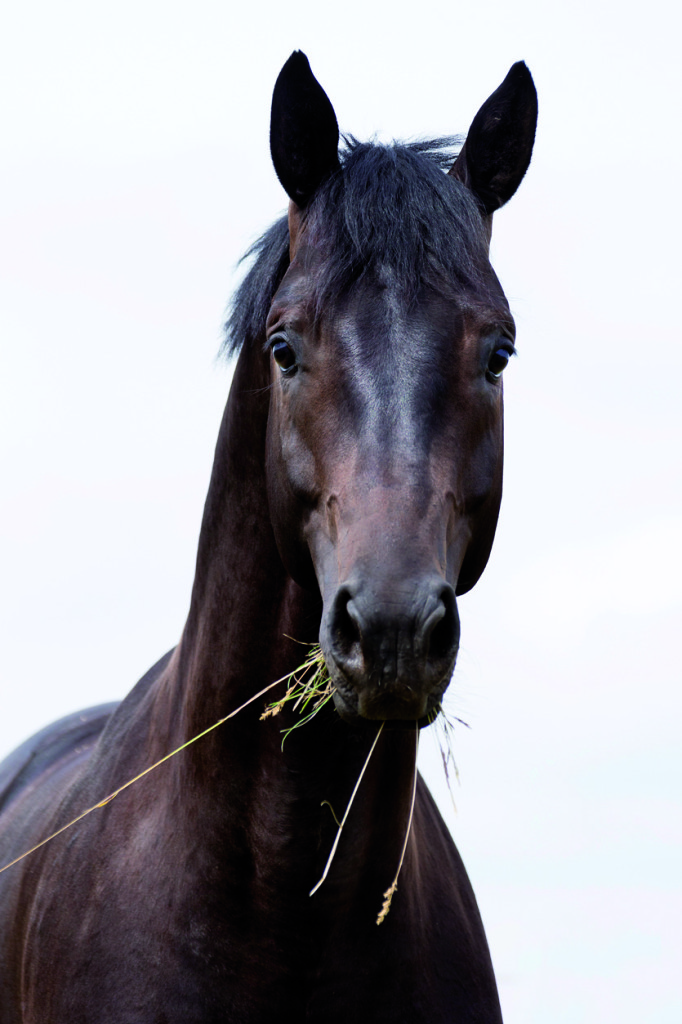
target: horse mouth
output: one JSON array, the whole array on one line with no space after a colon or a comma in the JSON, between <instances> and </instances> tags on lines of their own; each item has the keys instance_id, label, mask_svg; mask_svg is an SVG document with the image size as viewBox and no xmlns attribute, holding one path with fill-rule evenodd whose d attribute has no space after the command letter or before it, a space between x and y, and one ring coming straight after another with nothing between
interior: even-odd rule
<instances>
[{"instance_id":1,"label":"horse mouth","mask_svg":"<svg viewBox=\"0 0 682 1024\"><path fill-rule=\"evenodd\" d=\"M387 689L371 693L359 693L344 680L338 678L338 673L333 674L333 701L336 712L348 724L356 726L366 724L368 728L379 722L384 722L386 726L393 728L422 728L432 723L439 713L445 686L437 693L432 693L425 697L406 687L400 690Z\"/></svg>"}]
</instances>

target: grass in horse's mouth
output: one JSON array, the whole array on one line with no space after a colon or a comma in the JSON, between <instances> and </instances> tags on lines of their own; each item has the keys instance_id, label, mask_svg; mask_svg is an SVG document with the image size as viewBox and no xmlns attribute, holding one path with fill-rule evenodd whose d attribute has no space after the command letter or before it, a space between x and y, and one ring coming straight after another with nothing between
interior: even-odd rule
<instances>
[{"instance_id":1,"label":"grass in horse's mouth","mask_svg":"<svg viewBox=\"0 0 682 1024\"><path fill-rule=\"evenodd\" d=\"M282 746L291 732L310 721L332 697L334 688L320 645L316 644L309 648L308 657L285 679L287 688L283 698L269 704L261 716L261 720L278 715L288 703L294 711L299 710L302 717L291 726L283 730ZM404 840L397 869L392 883L385 893L383 903L376 920L377 925L382 924L389 912L393 896L398 886L398 879L402 866L412 825L417 783L417 760L420 731L415 722L415 760L410 808ZM332 808L338 831L321 878L310 892L311 897L327 878L342 832L361 782L385 724L381 722L360 773L342 820L339 822ZM440 745L449 790L450 782L448 766L451 761L454 766L451 745L452 724L447 720L444 729L448 757ZM440 717L441 706L433 714L433 718Z\"/></svg>"},{"instance_id":2,"label":"grass in horse's mouth","mask_svg":"<svg viewBox=\"0 0 682 1024\"><path fill-rule=\"evenodd\" d=\"M288 686L283 698L269 704L261 716L261 720L277 715L288 703L295 710L300 710L302 716L294 725L282 730L283 735L282 746L291 732L309 722L333 696L334 687L320 645L316 644L309 646L307 659L283 680ZM454 725L440 702L428 713L428 724L437 726L435 730L447 786L455 812L457 811L453 791L453 779L459 781L459 774L454 755ZM468 724L456 716L453 720L469 729Z\"/></svg>"},{"instance_id":3,"label":"grass in horse's mouth","mask_svg":"<svg viewBox=\"0 0 682 1024\"><path fill-rule=\"evenodd\" d=\"M286 678L287 690L281 699L268 705L261 716L261 720L277 715L287 704L291 704L294 711L299 710L302 716L294 725L282 730L283 735L282 746L291 732L309 722L332 697L334 689L320 645L316 644L310 647L307 659Z\"/></svg>"},{"instance_id":4,"label":"grass in horse's mouth","mask_svg":"<svg viewBox=\"0 0 682 1024\"><path fill-rule=\"evenodd\" d=\"M430 723L435 726L435 734L439 749L447 786L454 811L458 813L453 792L453 777L459 783L459 773L454 755L454 725L440 703L430 717ZM469 725L460 718L455 716L455 721L469 729Z\"/></svg>"},{"instance_id":5,"label":"grass in horse's mouth","mask_svg":"<svg viewBox=\"0 0 682 1024\"><path fill-rule=\"evenodd\" d=\"M291 732L310 721L333 696L334 687L325 662L321 648L319 644L310 646L307 658L293 672L269 685L248 699L245 703L174 750L119 787L98 803L90 807L64 826L9 863L0 868L0 874L80 821L89 814L111 802L118 794L231 718L275 686L286 681L287 689L281 700L270 703L261 716L261 720L277 715L286 704L292 704L294 710L300 710L302 717L283 732L282 745ZM419 723L415 723L415 759L411 803L404 840L397 869L392 884L384 894L384 901L376 920L378 925L384 921L389 911L402 866L412 825L417 783L417 758L419 742ZM453 727L440 705L431 714L429 724L437 720L443 732L443 743L438 736L448 787L452 798L450 765L458 778L453 753ZM309 895L314 894L327 877L343 829L359 786L385 724L381 721L368 755L364 763L342 820L339 822L332 808L332 813L338 825L338 832L322 876Z\"/></svg>"}]
</instances>

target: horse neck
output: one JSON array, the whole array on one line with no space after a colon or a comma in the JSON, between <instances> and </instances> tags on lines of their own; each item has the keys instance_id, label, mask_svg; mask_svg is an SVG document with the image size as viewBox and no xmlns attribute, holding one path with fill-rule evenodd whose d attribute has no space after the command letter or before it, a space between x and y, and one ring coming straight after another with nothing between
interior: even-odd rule
<instances>
[{"instance_id":1,"label":"horse neck","mask_svg":"<svg viewBox=\"0 0 682 1024\"><path fill-rule=\"evenodd\" d=\"M315 642L319 628L319 599L305 593L288 577L278 554L270 521L265 482L265 444L269 398L267 369L257 351L243 351L238 361L217 442L212 474L203 517L190 610L181 641L172 659L163 685L183 742L227 714L296 664L287 665L296 646L285 640L288 635L307 642ZM212 746L210 741L201 745L203 754ZM299 648L294 654L302 661Z\"/></svg>"},{"instance_id":2,"label":"horse neck","mask_svg":"<svg viewBox=\"0 0 682 1024\"><path fill-rule=\"evenodd\" d=\"M321 606L319 596L307 594L290 579L279 557L269 517L264 468L268 391L256 353L241 354L219 435L200 537L191 606L183 637L158 685L153 701L158 754L189 740L236 709L270 683L294 670L305 658L305 649L288 638L313 643L318 638ZM181 822L185 803L191 804L193 828L200 825L207 853L228 864L235 823L253 838L252 851L269 871L303 870L308 887L321 870L335 833L334 814L340 819L376 732L370 728L355 730L343 723L329 706L311 723L291 736L282 750L281 726L295 724L295 713L288 711L262 722L263 698L191 746L172 762L168 793L172 817ZM344 838L344 876L354 889L375 851L382 863L395 863L411 793L413 734L381 736ZM284 685L272 691L273 701L285 693ZM326 889L331 896L338 888L334 883ZM310 840L315 833L322 838L319 845ZM335 894L343 903L344 886ZM320 805L328 800L334 811Z\"/></svg>"}]
</instances>

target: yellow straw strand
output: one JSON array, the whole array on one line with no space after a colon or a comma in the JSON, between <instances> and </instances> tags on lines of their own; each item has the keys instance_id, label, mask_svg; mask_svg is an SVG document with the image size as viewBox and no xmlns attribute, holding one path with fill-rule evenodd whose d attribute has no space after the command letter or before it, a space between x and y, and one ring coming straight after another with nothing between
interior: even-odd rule
<instances>
[{"instance_id":1,"label":"yellow straw strand","mask_svg":"<svg viewBox=\"0 0 682 1024\"><path fill-rule=\"evenodd\" d=\"M173 757L230 719L271 689L289 677L283 676L251 697L242 705L156 762L115 790L101 801L86 810L71 821L12 861L0 868L0 874L7 870L79 822L89 814L109 803L120 793Z\"/></svg>"},{"instance_id":2,"label":"yellow straw strand","mask_svg":"<svg viewBox=\"0 0 682 1024\"><path fill-rule=\"evenodd\" d=\"M330 811L335 822L338 827L342 826L338 819L331 803L327 800L323 800L320 805L321 807L325 806L325 805L329 807Z\"/></svg>"},{"instance_id":3,"label":"yellow straw strand","mask_svg":"<svg viewBox=\"0 0 682 1024\"><path fill-rule=\"evenodd\" d=\"M313 896L325 880L330 868L340 839L341 833L349 814L352 805L361 782L384 726L385 722L382 721L358 778L341 822L339 825L335 840L330 853L323 873L320 879L308 895Z\"/></svg>"}]
</instances>

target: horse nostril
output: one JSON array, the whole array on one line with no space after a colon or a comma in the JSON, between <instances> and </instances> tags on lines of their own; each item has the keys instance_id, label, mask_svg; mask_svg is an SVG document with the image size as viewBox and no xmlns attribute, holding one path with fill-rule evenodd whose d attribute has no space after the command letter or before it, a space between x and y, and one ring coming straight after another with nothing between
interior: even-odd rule
<instances>
[{"instance_id":1,"label":"horse nostril","mask_svg":"<svg viewBox=\"0 0 682 1024\"><path fill-rule=\"evenodd\" d=\"M349 586L340 586L334 601L329 630L333 652L338 661L348 664L361 656L361 635L359 627L357 611L353 603L353 594Z\"/></svg>"},{"instance_id":2,"label":"horse nostril","mask_svg":"<svg viewBox=\"0 0 682 1024\"><path fill-rule=\"evenodd\" d=\"M421 638L424 652L428 659L434 661L450 659L458 647L460 631L460 627L454 591L449 585L442 586L438 599L438 606L428 616L423 625Z\"/></svg>"},{"instance_id":3,"label":"horse nostril","mask_svg":"<svg viewBox=\"0 0 682 1024\"><path fill-rule=\"evenodd\" d=\"M447 683L456 657L459 638L459 623L454 589L441 579L427 577L400 592L399 587L379 593L354 581L340 585L330 605L326 630L329 652L338 670L338 685L349 687L357 692L361 713L368 717L382 716L420 718L424 713L429 693L442 690Z\"/></svg>"}]
</instances>

